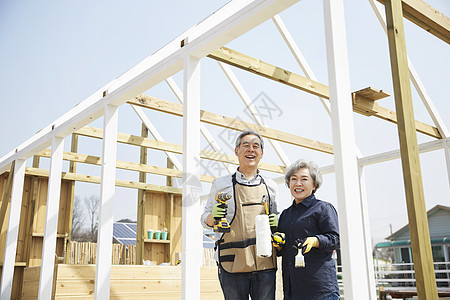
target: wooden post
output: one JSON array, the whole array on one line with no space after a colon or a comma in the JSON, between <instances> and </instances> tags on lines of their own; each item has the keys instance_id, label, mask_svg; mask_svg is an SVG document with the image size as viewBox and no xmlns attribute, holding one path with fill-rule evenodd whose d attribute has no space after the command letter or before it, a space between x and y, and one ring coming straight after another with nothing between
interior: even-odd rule
<instances>
[{"instance_id":1,"label":"wooden post","mask_svg":"<svg viewBox=\"0 0 450 300\"><path fill-rule=\"evenodd\" d=\"M172 216L174 213L174 194L167 194L168 200L166 203L165 214L165 220L166 226L168 230L168 238L171 242L166 246L165 257L165 261L169 261L172 265L175 261L175 251L174 253L175 245L173 242L173 220ZM166 180L166 186L173 186L173 177L167 175ZM167 157L167 168L173 169L174 165L171 160Z\"/></svg>"},{"instance_id":2,"label":"wooden post","mask_svg":"<svg viewBox=\"0 0 450 300\"><path fill-rule=\"evenodd\" d=\"M387 26L395 100L403 173L408 213L411 242L415 273L417 289L419 299L438 299L437 289L432 257L430 237L424 196L415 126L406 49L401 0L386 0L385 4L387 21Z\"/></svg>"},{"instance_id":3,"label":"wooden post","mask_svg":"<svg viewBox=\"0 0 450 300\"><path fill-rule=\"evenodd\" d=\"M138 192L137 218L136 248L136 260L139 265L143 264L144 254L144 245L145 247L144 239L146 238L145 217L145 190L139 189ZM147 147L140 147L140 164L147 164ZM142 123L141 136L147 139L148 135L148 130L144 123ZM139 172L139 182L146 182L146 172Z\"/></svg>"},{"instance_id":4,"label":"wooden post","mask_svg":"<svg viewBox=\"0 0 450 300\"><path fill-rule=\"evenodd\" d=\"M27 267L33 266L31 262L31 257L34 230L33 226L35 217L35 212L36 200L38 196L39 176L33 176L31 186L31 192L29 196L29 208L27 216L27 223L26 228L30 228L29 229L26 234L24 247L25 255L25 259ZM32 164L33 168L39 168L40 160L40 156L33 156L33 162Z\"/></svg>"},{"instance_id":5,"label":"wooden post","mask_svg":"<svg viewBox=\"0 0 450 300\"><path fill-rule=\"evenodd\" d=\"M72 223L73 219L73 208L75 185L75 181L72 181L68 196L69 196L68 202L67 217L65 218L66 222L65 227L66 231L68 234L68 239L71 240ZM72 134L71 145L71 152L73 153L77 153L78 149L78 135L74 133ZM72 173L76 173L76 162L70 161L69 166L69 172Z\"/></svg>"},{"instance_id":6,"label":"wooden post","mask_svg":"<svg viewBox=\"0 0 450 300\"><path fill-rule=\"evenodd\" d=\"M1 232L5 218L8 205L10 201L10 198L12 186L12 182L14 171L15 161L11 162L11 166L7 181L3 195L0 211L0 232Z\"/></svg>"}]
</instances>

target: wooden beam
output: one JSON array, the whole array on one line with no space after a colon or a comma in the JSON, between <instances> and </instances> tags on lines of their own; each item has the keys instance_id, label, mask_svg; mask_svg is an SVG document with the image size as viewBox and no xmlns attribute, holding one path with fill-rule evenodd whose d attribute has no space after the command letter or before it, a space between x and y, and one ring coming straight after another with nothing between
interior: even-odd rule
<instances>
[{"instance_id":1,"label":"wooden beam","mask_svg":"<svg viewBox=\"0 0 450 300\"><path fill-rule=\"evenodd\" d=\"M146 237L144 236L146 232L145 229L145 190L139 189L138 192L137 218L136 246L136 261L138 265L143 264L144 252L144 241ZM148 148L144 147L140 147L140 163L147 166L147 156ZM141 130L141 136L147 139L148 135L148 130L144 123L142 123ZM141 171L139 173L139 182L146 183L146 173Z\"/></svg>"},{"instance_id":2,"label":"wooden beam","mask_svg":"<svg viewBox=\"0 0 450 300\"><path fill-rule=\"evenodd\" d=\"M70 242L72 240L71 236L73 216L74 195L75 189L75 182L73 181L70 188L69 193L68 206L67 215L65 219L66 220L65 229L68 234L68 238ZM74 153L78 152L78 135L74 134L72 134L71 141L71 152ZM72 173L76 173L76 162L72 161L69 164L69 172ZM67 263L67 259L65 262Z\"/></svg>"},{"instance_id":3,"label":"wooden beam","mask_svg":"<svg viewBox=\"0 0 450 300\"><path fill-rule=\"evenodd\" d=\"M352 93L353 105L353 110L358 113L368 116L374 116L383 119L392 123L397 124L397 117L395 112L380 106L375 101L383 98L389 96L386 92L369 87ZM419 121L415 121L415 126L417 131L419 132L438 139L442 139L442 136L437 128L421 122Z\"/></svg>"},{"instance_id":4,"label":"wooden beam","mask_svg":"<svg viewBox=\"0 0 450 300\"><path fill-rule=\"evenodd\" d=\"M294 73L262 61L225 47L221 47L220 49L208 55L208 57L256 74L285 84L290 86L323 98L329 99L329 88L325 85Z\"/></svg>"},{"instance_id":5,"label":"wooden beam","mask_svg":"<svg viewBox=\"0 0 450 300\"><path fill-rule=\"evenodd\" d=\"M410 21L447 43L450 43L450 19L444 14L434 8L427 3L421 0L402 0L402 4L403 16ZM380 3L385 4L386 0L378 0Z\"/></svg>"},{"instance_id":6,"label":"wooden beam","mask_svg":"<svg viewBox=\"0 0 450 300\"><path fill-rule=\"evenodd\" d=\"M210 124L239 131L249 128L256 130L264 137L299 146L330 154L333 154L332 145L308 139L291 134L250 123L201 110L200 115L201 121ZM128 103L179 116L183 116L183 105L141 94L133 99L128 101Z\"/></svg>"},{"instance_id":7,"label":"wooden beam","mask_svg":"<svg viewBox=\"0 0 450 300\"><path fill-rule=\"evenodd\" d=\"M232 65L236 67L256 74L275 81L280 82L295 88L321 97L329 100L329 90L328 86L322 84L278 67L272 65L255 58L246 55L225 47L223 47L207 56L213 59ZM354 94L355 100L353 103L355 112L368 116L374 116L396 124L397 120L395 116L395 112L391 111L372 102L367 102L367 95L360 95L359 91ZM437 128L421 122L416 121L416 125L417 131L435 138L442 138ZM390 95L383 91L379 90L378 94L386 97ZM369 108L371 113L367 114Z\"/></svg>"},{"instance_id":8,"label":"wooden beam","mask_svg":"<svg viewBox=\"0 0 450 300\"><path fill-rule=\"evenodd\" d=\"M159 150L182 154L182 146L177 144L152 140L147 138L140 137L122 133L118 133L118 142L136 146L142 146L157 150ZM228 155L221 153L202 150L200 155L202 159L206 159L239 165L236 155ZM83 136L101 139L104 130L86 126L75 132L78 134ZM262 162L259 166L259 169L284 174L286 167ZM176 176L176 170L168 170L170 176ZM157 171L156 167L148 166L145 168L152 168ZM88 157L94 160L97 157L90 156ZM149 169L148 173L152 173ZM203 180L203 176L201 176L201 180ZM205 181L208 181L205 176ZM163 168L159 168L160 171ZM159 175L165 175L164 173Z\"/></svg>"},{"instance_id":9,"label":"wooden beam","mask_svg":"<svg viewBox=\"0 0 450 300\"><path fill-rule=\"evenodd\" d=\"M116 179L115 185L118 186L128 188L149 190L149 191L165 193L180 194L181 196L181 189L179 188L162 186L150 184L131 181L126 180ZM85 175L76 173L62 172L62 180L71 180L90 183L100 184L100 177L96 176ZM35 176L44 177L48 177L49 172L48 170L32 168L26 168L25 174Z\"/></svg>"},{"instance_id":10,"label":"wooden beam","mask_svg":"<svg viewBox=\"0 0 450 300\"><path fill-rule=\"evenodd\" d=\"M437 289L432 254L428 222L425 203L418 147L414 121L414 116L406 48L401 2L397 0L386 0L385 6L386 10L387 27L395 100L398 122L398 128L403 175L404 180L409 222L413 258L417 289L419 299L437 299Z\"/></svg>"},{"instance_id":11,"label":"wooden beam","mask_svg":"<svg viewBox=\"0 0 450 300\"><path fill-rule=\"evenodd\" d=\"M2 200L0 211L0 231L1 233L2 229L6 215L7 210L10 199L11 194L12 184L14 173L15 160L11 164L10 170L5 188L3 195Z\"/></svg>"},{"instance_id":12,"label":"wooden beam","mask_svg":"<svg viewBox=\"0 0 450 300\"><path fill-rule=\"evenodd\" d=\"M175 198L173 194L169 194L169 200L166 204L165 215L166 224L168 231L168 235L169 240L173 240L175 235L173 231L176 228L173 216L175 212ZM166 257L165 256L165 261L169 261L173 266L175 261L175 256L176 244L172 241L169 245L169 251L165 253ZM167 176L166 181L166 186L173 186L173 177ZM168 156L167 159L167 168L171 169L175 168L173 163Z\"/></svg>"},{"instance_id":13,"label":"wooden beam","mask_svg":"<svg viewBox=\"0 0 450 300\"><path fill-rule=\"evenodd\" d=\"M159 175L175 177L180 178L182 177L182 171L143 164L123 161L117 160L116 165L117 168L127 170L148 173ZM64 152L63 159L67 161L91 164L101 166L101 158L99 157L77 153L68 152ZM36 154L36 156L45 157L50 157L50 150L46 149ZM208 175L201 175L201 181L207 182L211 182L216 178Z\"/></svg>"},{"instance_id":14,"label":"wooden beam","mask_svg":"<svg viewBox=\"0 0 450 300\"><path fill-rule=\"evenodd\" d=\"M31 188L31 192L29 196L29 208L27 214L26 228L31 228L27 231L26 235L24 247L25 251L25 260L27 264L27 267L30 267L33 259L32 255L32 251L33 245L32 246L33 238L33 226L35 218L36 207L36 203L38 196L39 177L33 175L32 179ZM32 168L39 168L40 162L40 157L35 155L33 157ZM50 148L48 151L50 158Z\"/></svg>"}]
</instances>

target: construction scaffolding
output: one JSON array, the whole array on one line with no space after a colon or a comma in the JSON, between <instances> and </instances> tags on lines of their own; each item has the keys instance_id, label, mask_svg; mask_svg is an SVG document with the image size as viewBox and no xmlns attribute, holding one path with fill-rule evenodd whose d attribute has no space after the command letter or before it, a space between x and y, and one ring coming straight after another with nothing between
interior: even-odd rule
<instances>
[{"instance_id":1,"label":"construction scaffolding","mask_svg":"<svg viewBox=\"0 0 450 300\"><path fill-rule=\"evenodd\" d=\"M418 153L444 149L450 181L450 140L448 131L407 57L403 24L404 17L448 44L450 40L450 23L448 18L420 0L380 0L385 6L385 15L373 0L369 1L388 37L396 112L377 104L377 100L390 96L384 90L370 87L355 92L350 89L343 0L323 0L329 86L318 82L278 14L299 1L249 0L231 2L95 93L15 149L0 159L0 185L2 193L0 216L2 253L1 300L21 296L16 286L21 285L25 268L39 266L38 299L51 299L54 290L55 254L60 257L70 234L75 181L100 184L100 213L95 273L95 299L110 299L112 272L111 258L112 252L113 204L116 186L138 189L137 262L147 259L174 264L176 253L181 253L181 289L182 299L200 299L200 290L202 241L199 232L202 182L211 182L215 177L201 173L201 160L219 161L225 170L232 172L230 165L237 164L237 159L223 151L203 123L237 131L252 127L269 140L283 165L261 163L260 169L275 174L277 183L283 183L282 173L290 162L282 147L284 143L332 155L335 164L321 167L323 174L335 172L338 206L345 299L376 299L364 174L365 166L401 157L407 203L418 295L420 299L437 299L437 293ZM243 87L234 75L231 66L261 76L318 97L331 118L333 145L268 127L258 115ZM254 118L252 123L202 110L200 106L200 60L215 59ZM226 47L230 42L269 19L273 22L304 72L303 76ZM354 112L368 117L372 116L398 125L400 150L363 157L356 147L353 120ZM143 109L183 117L183 141L181 145L164 141ZM118 132L118 110L121 105L131 105L143 124L141 137ZM430 125L415 120L412 106L410 80L420 95L434 123ZM101 157L77 153L79 136L101 139L103 148ZM147 90L165 80L182 104L147 95ZM140 163L117 160L117 143L140 147ZM160 226L164 222L168 224L170 236L168 241L155 242L145 238L147 227ZM147 165L147 149L156 149L167 154L167 168ZM100 177L76 173L75 165L79 163L102 166ZM139 172L139 181L116 179L116 168ZM146 174L155 174L167 177L166 185L147 184ZM183 70L183 92L170 76ZM39 168L39 157L51 158L49 170ZM436 140L418 145L417 132ZM103 128L94 128L87 125L103 116ZM201 133L213 150L201 150ZM64 152L65 138L72 138L71 152ZM173 186L173 178L182 178L182 188ZM70 172L63 172L63 161L70 161ZM25 162L34 156L33 168L26 168ZM175 154L183 156L181 164Z\"/></svg>"}]
</instances>

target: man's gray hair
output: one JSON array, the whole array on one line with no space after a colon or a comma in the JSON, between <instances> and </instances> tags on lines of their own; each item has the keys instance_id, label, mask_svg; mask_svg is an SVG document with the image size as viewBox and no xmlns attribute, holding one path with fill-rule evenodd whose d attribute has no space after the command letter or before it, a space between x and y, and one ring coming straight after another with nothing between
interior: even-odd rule
<instances>
[{"instance_id":1,"label":"man's gray hair","mask_svg":"<svg viewBox=\"0 0 450 300\"><path fill-rule=\"evenodd\" d=\"M261 143L261 149L265 148L264 147L264 142L261 136L257 131L251 129L247 129L240 133L236 140L236 147L240 148L239 147L240 145L243 137L249 135L254 135L258 137L260 139Z\"/></svg>"},{"instance_id":2,"label":"man's gray hair","mask_svg":"<svg viewBox=\"0 0 450 300\"><path fill-rule=\"evenodd\" d=\"M314 181L315 190L316 190L321 186L323 181L322 176L318 167L314 162L310 161L309 162L303 159L299 159L287 168L285 175L285 182L288 188L290 187L289 185L290 181L290 177L300 169L305 168L309 169L310 171L311 176Z\"/></svg>"}]
</instances>

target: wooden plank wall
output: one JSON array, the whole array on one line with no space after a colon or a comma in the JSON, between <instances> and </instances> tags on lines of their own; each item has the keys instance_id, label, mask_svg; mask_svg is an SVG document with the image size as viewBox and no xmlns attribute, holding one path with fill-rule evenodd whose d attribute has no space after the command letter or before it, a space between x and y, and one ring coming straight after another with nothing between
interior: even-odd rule
<instances>
[{"instance_id":1,"label":"wooden plank wall","mask_svg":"<svg viewBox=\"0 0 450 300\"><path fill-rule=\"evenodd\" d=\"M36 177L27 175L25 176L19 227L16 255L16 265L14 274L12 295L10 299L19 299L22 285L23 270L25 266L35 266L40 265L42 253L43 237L45 225L45 220L48 182L48 178ZM70 181L63 180L61 186L60 208L58 222L58 233L59 237L57 242L56 253L58 256L62 257L64 253L64 235L69 232L65 228L66 220L69 216L67 208L70 190ZM8 205L7 212L0 234L0 263L3 263L9 215L9 203ZM8 173L5 173L0 176L0 194L3 194L6 184Z\"/></svg>"},{"instance_id":2,"label":"wooden plank wall","mask_svg":"<svg viewBox=\"0 0 450 300\"><path fill-rule=\"evenodd\" d=\"M144 266L140 265L132 266L123 266L113 265L111 271L111 291L110 298L115 300L124 299L128 300L133 299L181 299L181 267L169 266ZM95 265L70 265L60 264L56 266L55 273L57 276L54 286L54 299L94 299L95 279ZM201 269L201 300L216 299L223 299L222 293L217 276L217 267L207 267ZM24 275L24 287L21 300L26 300L37 299L37 294L39 279L39 267L27 268Z\"/></svg>"},{"instance_id":3,"label":"wooden plank wall","mask_svg":"<svg viewBox=\"0 0 450 300\"><path fill-rule=\"evenodd\" d=\"M181 218L182 214L181 199L181 195L176 195L147 191L145 195L144 214L144 226L145 230L151 229L156 230L160 230L164 228L164 225L168 230L168 242L164 243L148 240L145 241L144 252L144 260L149 260L158 265L165 262L170 262L173 266L175 263L175 254L181 252Z\"/></svg>"},{"instance_id":4,"label":"wooden plank wall","mask_svg":"<svg viewBox=\"0 0 450 300\"><path fill-rule=\"evenodd\" d=\"M46 208L48 185L48 178L38 178L38 183L36 193L36 198L30 199L32 207L34 201L34 209L32 212L32 232L31 230L32 240L30 250L28 266L39 266L41 263L43 240L45 226ZM68 224L67 219L69 217L68 212L71 204L69 203L71 190L71 181L63 180L61 185L57 233L58 237L56 247L56 254L61 258L64 254L64 235L69 233L71 229L65 229L66 224Z\"/></svg>"},{"instance_id":5,"label":"wooden plank wall","mask_svg":"<svg viewBox=\"0 0 450 300\"><path fill-rule=\"evenodd\" d=\"M26 236L25 224L22 220L26 219L28 208L28 202L24 201L22 204L21 211L18 236L16 254L16 265L14 269L14 274L12 290L11 295L11 299L20 299L20 293L21 289L24 270L26 263L26 257L24 249L25 240ZM7 232L7 228L9 219L9 212L10 204L8 204L5 217L2 226L0 234L0 262L2 266L5 252L5 248ZM6 185L9 172L4 174L0 176L0 195L3 195ZM28 199L29 193L30 179L26 178L24 182L24 186L23 199ZM3 201L1 198L0 202ZM8 203L10 200L8 198Z\"/></svg>"}]
</instances>

